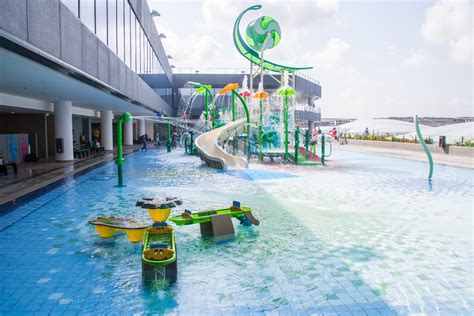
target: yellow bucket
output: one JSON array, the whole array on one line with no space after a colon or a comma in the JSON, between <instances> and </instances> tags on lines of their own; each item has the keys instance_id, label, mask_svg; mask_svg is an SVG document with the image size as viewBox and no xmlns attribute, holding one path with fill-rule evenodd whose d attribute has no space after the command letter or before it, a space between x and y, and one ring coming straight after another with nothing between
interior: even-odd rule
<instances>
[{"instance_id":1,"label":"yellow bucket","mask_svg":"<svg viewBox=\"0 0 474 316\"><path fill-rule=\"evenodd\" d=\"M125 232L129 240L134 243L139 242L140 242L143 240L144 232L146 231L146 227L145 229L125 229Z\"/></svg>"},{"instance_id":2,"label":"yellow bucket","mask_svg":"<svg viewBox=\"0 0 474 316\"><path fill-rule=\"evenodd\" d=\"M168 208L164 209L148 209L149 214L154 221L157 222L165 222L168 218L170 214L171 210L171 208Z\"/></svg>"},{"instance_id":3,"label":"yellow bucket","mask_svg":"<svg viewBox=\"0 0 474 316\"><path fill-rule=\"evenodd\" d=\"M115 234L116 230L115 228L105 226L95 225L96 230L100 236L100 237L105 238L109 238L113 236Z\"/></svg>"}]
</instances>

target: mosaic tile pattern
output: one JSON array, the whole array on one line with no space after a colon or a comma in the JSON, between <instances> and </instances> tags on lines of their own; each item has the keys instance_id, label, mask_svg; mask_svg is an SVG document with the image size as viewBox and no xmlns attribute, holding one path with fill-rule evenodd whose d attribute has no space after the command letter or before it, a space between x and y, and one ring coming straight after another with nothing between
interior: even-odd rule
<instances>
[{"instance_id":1,"label":"mosaic tile pattern","mask_svg":"<svg viewBox=\"0 0 474 316\"><path fill-rule=\"evenodd\" d=\"M128 156L125 166L125 188L117 188L114 164L108 164L54 189L0 218L0 314L151 314L155 313L208 314L319 314L337 315L470 314L474 311L472 233L473 171L437 166L434 182L428 185L423 179L425 165L421 163L350 153L337 153L333 165L323 169L260 167L247 173L220 173L202 166L197 158L151 150ZM93 216L118 214L148 216L133 206L137 198L158 192L182 196L185 202L183 207L194 209L220 207L235 199L253 207L262 224L258 227L237 227L235 240L220 242L201 238L197 226L177 227L179 282L164 288L160 280L148 286L141 282L140 244L130 244L123 234L110 239L100 239L86 221Z\"/></svg>"}]
</instances>

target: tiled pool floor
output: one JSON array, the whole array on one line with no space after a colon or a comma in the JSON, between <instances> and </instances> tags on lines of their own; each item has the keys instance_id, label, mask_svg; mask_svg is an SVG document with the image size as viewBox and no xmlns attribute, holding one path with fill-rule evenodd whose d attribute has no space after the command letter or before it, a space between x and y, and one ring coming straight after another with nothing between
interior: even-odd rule
<instances>
[{"instance_id":1,"label":"tiled pool floor","mask_svg":"<svg viewBox=\"0 0 474 316\"><path fill-rule=\"evenodd\" d=\"M474 305L473 282L472 222L473 171L437 166L434 182L428 183L423 178L426 170L423 163L339 151L327 168L255 167L247 171L222 173L202 166L196 157L185 156L180 152L149 151L127 157L125 172L126 187L117 189L114 164L108 164L50 191L0 218L0 294L0 314L90 314L179 313L188 315L276 313L285 314L387 315L398 314L472 314ZM140 245L129 243L124 235L103 241L87 223L88 219L98 215L121 214L146 216L133 206L136 199L156 192L177 195L185 200L184 208L201 209L225 206L235 199L253 207L262 224L257 227L236 227L237 236L233 241L219 242L201 238L197 226L177 227L176 232L179 251L179 280L175 285L163 288L159 282L145 287L141 280Z\"/></svg>"}]
</instances>

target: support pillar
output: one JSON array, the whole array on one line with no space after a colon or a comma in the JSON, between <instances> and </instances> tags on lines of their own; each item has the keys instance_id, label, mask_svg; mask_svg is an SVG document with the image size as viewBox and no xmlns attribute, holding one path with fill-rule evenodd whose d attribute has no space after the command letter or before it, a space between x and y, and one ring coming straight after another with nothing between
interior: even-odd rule
<instances>
[{"instance_id":1,"label":"support pillar","mask_svg":"<svg viewBox=\"0 0 474 316\"><path fill-rule=\"evenodd\" d=\"M139 138L145 134L146 133L145 120L146 119L138 119L138 136Z\"/></svg>"},{"instance_id":2,"label":"support pillar","mask_svg":"<svg viewBox=\"0 0 474 316\"><path fill-rule=\"evenodd\" d=\"M314 121L310 120L308 120L308 129L310 133L311 134L314 128Z\"/></svg>"},{"instance_id":3,"label":"support pillar","mask_svg":"<svg viewBox=\"0 0 474 316\"><path fill-rule=\"evenodd\" d=\"M123 145L133 145L133 120L129 120L131 121L125 122L123 124L123 137L124 141Z\"/></svg>"},{"instance_id":4,"label":"support pillar","mask_svg":"<svg viewBox=\"0 0 474 316\"><path fill-rule=\"evenodd\" d=\"M72 127L72 101L59 101L54 103L54 118L55 140L55 157L56 161L70 161L74 160L73 150Z\"/></svg>"},{"instance_id":5,"label":"support pillar","mask_svg":"<svg viewBox=\"0 0 474 316\"><path fill-rule=\"evenodd\" d=\"M155 124L151 121L145 121L145 124L146 128L145 132L148 136L150 139L154 140L154 130L153 125Z\"/></svg>"},{"instance_id":6,"label":"support pillar","mask_svg":"<svg viewBox=\"0 0 474 316\"><path fill-rule=\"evenodd\" d=\"M102 110L101 113L101 146L106 150L113 150L113 129L112 125L113 117L113 112L108 110Z\"/></svg>"}]
</instances>

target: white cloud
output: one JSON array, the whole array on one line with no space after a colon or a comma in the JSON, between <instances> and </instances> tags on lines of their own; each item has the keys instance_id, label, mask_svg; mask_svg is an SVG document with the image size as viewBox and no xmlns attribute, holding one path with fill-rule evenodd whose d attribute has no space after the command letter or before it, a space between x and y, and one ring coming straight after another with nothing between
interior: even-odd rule
<instances>
[{"instance_id":1,"label":"white cloud","mask_svg":"<svg viewBox=\"0 0 474 316\"><path fill-rule=\"evenodd\" d=\"M432 7L426 10L425 15L425 21L421 29L422 34L425 39L436 44L448 44L450 49L450 56L452 61L456 63L472 63L472 5L469 0L461 0L455 1L441 0Z\"/></svg>"},{"instance_id":2,"label":"white cloud","mask_svg":"<svg viewBox=\"0 0 474 316\"><path fill-rule=\"evenodd\" d=\"M167 53L173 56L172 64L179 68L188 67L216 67L216 61L219 62L219 57L223 55L221 43L212 36L207 34L195 35L197 34L177 34L166 23L160 22L160 30L168 36L164 41Z\"/></svg>"},{"instance_id":3,"label":"white cloud","mask_svg":"<svg viewBox=\"0 0 474 316\"><path fill-rule=\"evenodd\" d=\"M313 55L314 64L320 69L334 69L340 66L343 62L347 54L350 49L350 45L346 42L338 38L331 38L327 43L323 50Z\"/></svg>"},{"instance_id":4,"label":"white cloud","mask_svg":"<svg viewBox=\"0 0 474 316\"><path fill-rule=\"evenodd\" d=\"M261 9L254 12L260 15L265 15L274 17L277 21L284 20L285 24L283 32L287 29L295 30L301 28L306 28L311 24L316 23L326 18L335 16L338 11L339 5L339 0L296 0L291 1L263 0ZM255 5L255 1L246 0L242 1L228 0L204 0L202 8L203 11L204 21L207 26L212 27L214 31L223 31L228 32L228 25L232 26L239 13L250 6ZM246 15L252 16L252 11Z\"/></svg>"},{"instance_id":5,"label":"white cloud","mask_svg":"<svg viewBox=\"0 0 474 316\"><path fill-rule=\"evenodd\" d=\"M472 46L472 36L466 35L457 40L450 42L450 56L452 60L456 63L473 63Z\"/></svg>"},{"instance_id":6,"label":"white cloud","mask_svg":"<svg viewBox=\"0 0 474 316\"><path fill-rule=\"evenodd\" d=\"M403 66L418 66L422 65L426 63L427 58L423 52L424 51L418 50L412 50L410 55L401 62L402 67Z\"/></svg>"}]
</instances>

